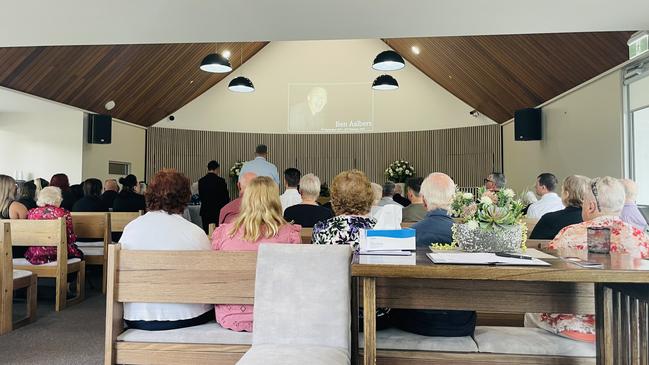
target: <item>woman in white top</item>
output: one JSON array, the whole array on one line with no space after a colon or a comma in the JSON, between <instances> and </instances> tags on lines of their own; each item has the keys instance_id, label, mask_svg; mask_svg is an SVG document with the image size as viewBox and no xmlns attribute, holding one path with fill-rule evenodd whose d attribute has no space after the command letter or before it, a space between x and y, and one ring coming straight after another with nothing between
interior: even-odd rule
<instances>
[{"instance_id":1,"label":"woman in white top","mask_svg":"<svg viewBox=\"0 0 649 365\"><path fill-rule=\"evenodd\" d=\"M203 250L207 251L211 250L211 243L201 228L183 218L182 214L191 196L189 179L182 174L172 170L160 170L152 179L147 189L145 197L147 210L146 214L134 220L126 226L120 241L123 250ZM214 319L213 305L203 304L132 303L124 303L124 319L129 328L134 328L146 330L166 330L187 327L202 324Z\"/></svg>"}]
</instances>

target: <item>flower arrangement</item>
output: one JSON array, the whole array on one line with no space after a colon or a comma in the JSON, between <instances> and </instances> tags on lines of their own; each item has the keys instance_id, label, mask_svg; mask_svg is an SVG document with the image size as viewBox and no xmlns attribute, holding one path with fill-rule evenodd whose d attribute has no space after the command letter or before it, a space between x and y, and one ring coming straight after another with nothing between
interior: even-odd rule
<instances>
[{"instance_id":1,"label":"flower arrangement","mask_svg":"<svg viewBox=\"0 0 649 365\"><path fill-rule=\"evenodd\" d=\"M239 160L238 162L237 160L229 170L229 176L232 178L238 178L239 175L244 162Z\"/></svg>"},{"instance_id":2,"label":"flower arrangement","mask_svg":"<svg viewBox=\"0 0 649 365\"><path fill-rule=\"evenodd\" d=\"M478 191L478 199L474 200L472 194L468 193L457 192L452 203L452 213L458 217L459 223L453 226L453 242L452 246L456 246L465 251L498 252L509 251L525 249L526 233L526 227L522 220L524 205L517 199L513 190L507 189L495 192L489 191L481 187Z\"/></svg>"},{"instance_id":3,"label":"flower arrangement","mask_svg":"<svg viewBox=\"0 0 649 365\"><path fill-rule=\"evenodd\" d=\"M397 160L392 162L385 171L385 175L388 180L397 183L403 183L409 178L415 176L415 170L413 166L407 161L401 160Z\"/></svg>"}]
</instances>

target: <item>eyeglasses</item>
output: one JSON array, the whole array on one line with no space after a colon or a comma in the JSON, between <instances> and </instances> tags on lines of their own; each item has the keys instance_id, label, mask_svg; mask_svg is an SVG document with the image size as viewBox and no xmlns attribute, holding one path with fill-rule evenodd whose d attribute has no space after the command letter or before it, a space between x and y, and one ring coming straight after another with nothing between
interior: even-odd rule
<instances>
[{"instance_id":1,"label":"eyeglasses","mask_svg":"<svg viewBox=\"0 0 649 365\"><path fill-rule=\"evenodd\" d=\"M484 184L489 183L487 182L495 183L494 181L486 178L483 180Z\"/></svg>"},{"instance_id":2,"label":"eyeglasses","mask_svg":"<svg viewBox=\"0 0 649 365\"><path fill-rule=\"evenodd\" d=\"M597 185L598 179L593 179L593 180L591 183L591 190L595 199L598 211L601 211L600 204L598 198L598 194Z\"/></svg>"}]
</instances>

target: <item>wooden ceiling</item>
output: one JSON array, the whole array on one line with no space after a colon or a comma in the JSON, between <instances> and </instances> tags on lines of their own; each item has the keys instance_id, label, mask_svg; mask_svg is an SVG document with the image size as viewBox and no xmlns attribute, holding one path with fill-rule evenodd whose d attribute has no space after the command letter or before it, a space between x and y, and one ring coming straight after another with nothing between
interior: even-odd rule
<instances>
[{"instance_id":1,"label":"wooden ceiling","mask_svg":"<svg viewBox=\"0 0 649 365\"><path fill-rule=\"evenodd\" d=\"M130 45L33 47L0 48L0 85L6 87L98 113L109 114L118 119L145 126L150 126L177 110L216 84L229 74L212 74L200 70L199 66L203 58L217 49L217 44L192 44ZM248 43L218 43L219 53L228 49L231 53L231 63L234 69L247 60L265 46L268 42L252 42ZM105 111L104 104L113 99L117 105L111 112Z\"/></svg>"},{"instance_id":2,"label":"wooden ceiling","mask_svg":"<svg viewBox=\"0 0 649 365\"><path fill-rule=\"evenodd\" d=\"M522 108L535 107L606 71L628 60L628 51L626 43L633 32L604 32L600 33L580 33L478 36L388 39L383 40L416 67L451 93L494 121L501 123L513 118L514 111ZM411 49L414 45L421 50L416 56Z\"/></svg>"}]
</instances>

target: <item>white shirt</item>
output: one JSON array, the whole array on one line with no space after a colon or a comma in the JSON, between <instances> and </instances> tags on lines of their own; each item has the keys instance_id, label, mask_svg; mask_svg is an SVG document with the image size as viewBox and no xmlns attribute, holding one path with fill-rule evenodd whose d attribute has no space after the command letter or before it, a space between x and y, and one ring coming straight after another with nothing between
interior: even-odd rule
<instances>
[{"instance_id":1,"label":"white shirt","mask_svg":"<svg viewBox=\"0 0 649 365\"><path fill-rule=\"evenodd\" d=\"M289 207L302 203L302 198L300 194L297 189L293 188L287 188L285 192L280 196L280 199L282 207L282 211Z\"/></svg>"},{"instance_id":2,"label":"white shirt","mask_svg":"<svg viewBox=\"0 0 649 365\"><path fill-rule=\"evenodd\" d=\"M380 201L379 201L377 205L381 207L381 206L392 205L397 205L402 208L404 206L402 206L398 203L394 201L392 197L382 197Z\"/></svg>"},{"instance_id":3,"label":"white shirt","mask_svg":"<svg viewBox=\"0 0 649 365\"><path fill-rule=\"evenodd\" d=\"M125 228L120 241L123 250L202 250L211 251L211 243L202 229L177 214L168 214L162 211L151 211L129 223ZM213 309L213 305L203 304L137 303L124 303L124 320L143 320L147 321L160 320L166 320L170 321L195 318Z\"/></svg>"},{"instance_id":4,"label":"white shirt","mask_svg":"<svg viewBox=\"0 0 649 365\"><path fill-rule=\"evenodd\" d=\"M239 177L248 172L252 172L259 176L266 176L271 177L279 187L279 183L280 184L278 171L277 167L273 164L269 162L263 157L258 156L253 160L246 162L242 167L240 171Z\"/></svg>"},{"instance_id":5,"label":"white shirt","mask_svg":"<svg viewBox=\"0 0 649 365\"><path fill-rule=\"evenodd\" d=\"M562 202L560 197L554 192L550 192L542 196L540 200L530 205L527 212L527 218L537 219L541 218L544 214L561 210L565 208Z\"/></svg>"},{"instance_id":6,"label":"white shirt","mask_svg":"<svg viewBox=\"0 0 649 365\"><path fill-rule=\"evenodd\" d=\"M370 213L370 217L374 218L377 222L373 229L401 229L402 214L403 210L402 206L397 203L392 204L388 204L384 206L372 206Z\"/></svg>"}]
</instances>

